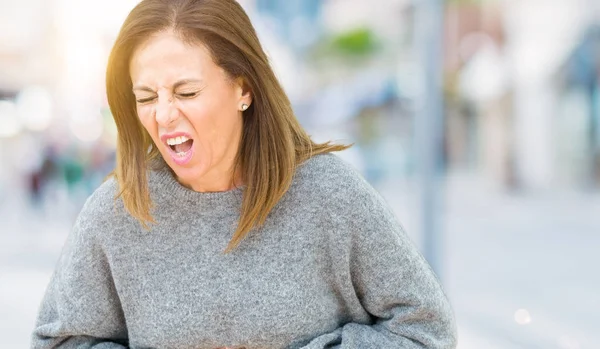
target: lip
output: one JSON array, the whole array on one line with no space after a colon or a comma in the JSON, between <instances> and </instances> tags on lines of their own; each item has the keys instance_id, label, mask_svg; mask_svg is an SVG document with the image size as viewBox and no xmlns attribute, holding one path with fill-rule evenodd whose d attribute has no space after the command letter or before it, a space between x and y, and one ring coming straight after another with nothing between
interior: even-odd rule
<instances>
[{"instance_id":1,"label":"lip","mask_svg":"<svg viewBox=\"0 0 600 349\"><path fill-rule=\"evenodd\" d=\"M193 145L184 157L181 157L175 153L167 143L167 139L171 138L184 136L188 138L193 140L193 138L188 134L184 132L176 132L174 133L166 134L161 136L160 138L166 148L172 159L176 164L182 166L188 163L192 159L194 152Z\"/></svg>"},{"instance_id":2,"label":"lip","mask_svg":"<svg viewBox=\"0 0 600 349\"><path fill-rule=\"evenodd\" d=\"M159 137L164 145L168 146L167 141L167 139L172 138L184 136L190 139L194 139L187 133L183 132L177 132L173 133L165 134Z\"/></svg>"}]
</instances>

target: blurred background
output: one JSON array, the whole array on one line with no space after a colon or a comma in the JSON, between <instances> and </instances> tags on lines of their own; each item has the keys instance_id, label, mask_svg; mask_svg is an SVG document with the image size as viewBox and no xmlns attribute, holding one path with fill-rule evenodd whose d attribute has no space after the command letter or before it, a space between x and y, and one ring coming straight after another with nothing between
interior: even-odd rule
<instances>
[{"instance_id":1,"label":"blurred background","mask_svg":"<svg viewBox=\"0 0 600 349\"><path fill-rule=\"evenodd\" d=\"M600 348L600 26L600 0L242 0L304 127L318 141L331 139L356 145L340 155L359 169L392 206L411 237L436 270L453 305L459 325L459 348ZM66 237L83 202L114 167L116 130L105 99L104 76L107 57L122 22L138 0L77 1L73 0L0 0L0 336L3 348L27 348L39 304Z\"/></svg>"}]
</instances>

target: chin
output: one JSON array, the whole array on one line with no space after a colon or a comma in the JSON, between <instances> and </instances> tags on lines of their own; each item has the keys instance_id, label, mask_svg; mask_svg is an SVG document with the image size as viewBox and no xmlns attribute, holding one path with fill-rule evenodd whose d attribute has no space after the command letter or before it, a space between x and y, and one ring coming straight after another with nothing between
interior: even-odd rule
<instances>
[{"instance_id":1,"label":"chin","mask_svg":"<svg viewBox=\"0 0 600 349\"><path fill-rule=\"evenodd\" d=\"M195 182L206 174L207 170L203 164L199 163L192 164L188 164L188 166L180 166L177 164L169 161L169 165L175 174L179 182L183 185L187 187L191 187L190 183Z\"/></svg>"}]
</instances>

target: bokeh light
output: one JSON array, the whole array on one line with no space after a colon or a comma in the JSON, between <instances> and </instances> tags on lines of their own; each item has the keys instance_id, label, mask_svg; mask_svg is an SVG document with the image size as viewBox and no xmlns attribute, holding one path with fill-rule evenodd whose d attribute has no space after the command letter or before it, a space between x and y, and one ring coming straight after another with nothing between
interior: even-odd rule
<instances>
[{"instance_id":1,"label":"bokeh light","mask_svg":"<svg viewBox=\"0 0 600 349\"><path fill-rule=\"evenodd\" d=\"M20 123L17 107L14 102L6 100L0 100L0 137L12 137L18 135L22 128L21 121Z\"/></svg>"},{"instance_id":2,"label":"bokeh light","mask_svg":"<svg viewBox=\"0 0 600 349\"><path fill-rule=\"evenodd\" d=\"M24 126L28 129L34 131L42 131L48 128L52 122L53 114L53 100L48 90L39 86L32 86L24 89L17 95L16 102L19 116Z\"/></svg>"},{"instance_id":3,"label":"bokeh light","mask_svg":"<svg viewBox=\"0 0 600 349\"><path fill-rule=\"evenodd\" d=\"M517 324L522 325L526 325L531 323L532 319L527 309L520 309L515 312L514 318Z\"/></svg>"}]
</instances>

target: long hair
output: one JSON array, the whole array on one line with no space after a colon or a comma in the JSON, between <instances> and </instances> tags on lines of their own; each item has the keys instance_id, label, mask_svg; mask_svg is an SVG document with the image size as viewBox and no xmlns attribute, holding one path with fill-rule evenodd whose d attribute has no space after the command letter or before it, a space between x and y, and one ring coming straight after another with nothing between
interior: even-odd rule
<instances>
[{"instance_id":1,"label":"long hair","mask_svg":"<svg viewBox=\"0 0 600 349\"><path fill-rule=\"evenodd\" d=\"M121 198L127 211L145 227L154 222L151 212L153 205L150 198L146 173L152 160L160 156L158 149L138 119L129 68L131 57L138 46L157 32L171 30L189 43L200 43L207 47L215 63L227 72L231 79L242 78L252 92L253 102L243 114L243 129L240 144L235 163L241 174L245 186L238 225L225 251L230 253L252 229L263 225L269 213L290 187L297 166L314 155L347 149L347 145L313 142L296 119L289 100L277 79L262 48L252 24L242 7L234 0L143 0L133 9L123 24L110 54L106 76L106 83L108 102L118 130L116 167L113 173L119 185L117 198Z\"/></svg>"}]
</instances>

